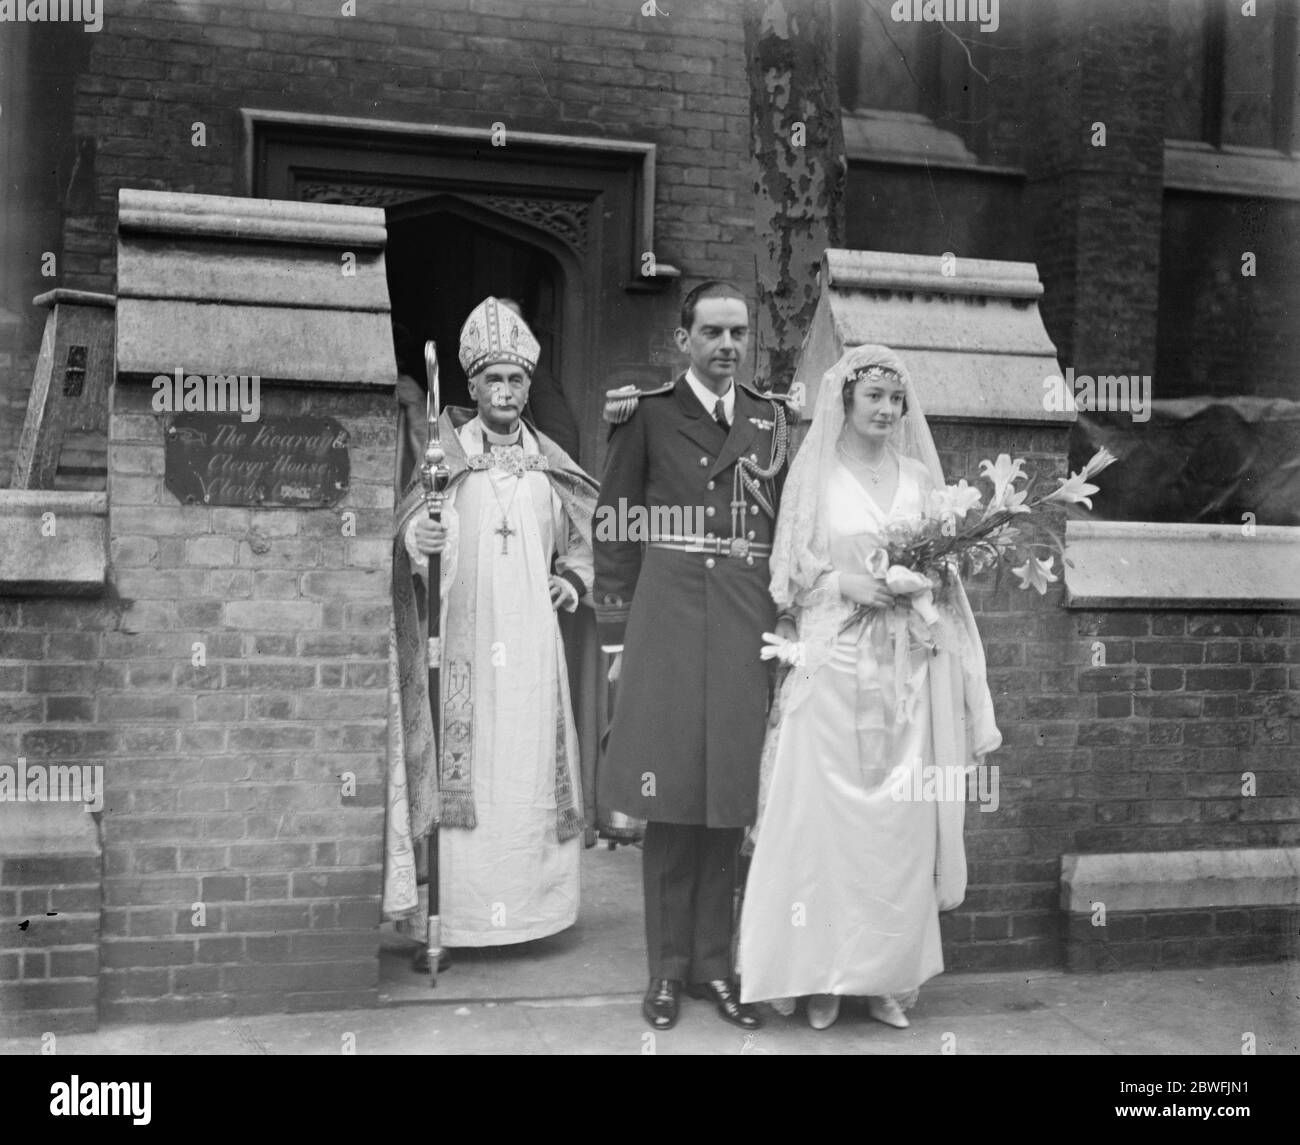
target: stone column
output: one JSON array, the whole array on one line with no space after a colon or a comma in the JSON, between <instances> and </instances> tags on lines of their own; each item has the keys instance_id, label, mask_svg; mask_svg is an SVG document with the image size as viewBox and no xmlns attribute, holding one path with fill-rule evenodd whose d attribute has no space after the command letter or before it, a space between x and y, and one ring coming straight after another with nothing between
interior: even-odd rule
<instances>
[{"instance_id":1,"label":"stone column","mask_svg":"<svg viewBox=\"0 0 1300 1145\"><path fill-rule=\"evenodd\" d=\"M107 770L102 1014L136 1020L374 1004L378 981L378 930L383 841L391 516L395 438L394 365L384 267L382 210L123 190L119 218L118 375L111 415L108 460L112 584L121 600L121 626L104 636L102 715L117 731ZM344 432L350 472L332 502L322 506L312 489L278 486L179 501L177 422L215 426L215 413L161 410L151 378L179 370L186 376L241 375L261 379L258 418L238 423L249 438L286 418L332 419Z\"/></svg>"}]
</instances>

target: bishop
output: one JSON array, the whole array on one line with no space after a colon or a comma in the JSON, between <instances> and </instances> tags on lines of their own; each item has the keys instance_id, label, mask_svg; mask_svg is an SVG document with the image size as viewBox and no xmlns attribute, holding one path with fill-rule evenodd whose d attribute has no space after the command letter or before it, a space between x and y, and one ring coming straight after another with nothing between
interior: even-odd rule
<instances>
[{"instance_id":1,"label":"bishop","mask_svg":"<svg viewBox=\"0 0 1300 1145\"><path fill-rule=\"evenodd\" d=\"M395 577L406 577L414 592L395 595L395 623L406 631L423 623L414 614L431 553L441 553L441 724L430 760L404 755L408 772L435 767L442 829L439 833L442 942L451 948L492 946L532 940L561 931L576 922L579 898L579 858L584 827L578 742L557 612L575 610L590 594L593 578L591 527L598 487L556 444L521 420L540 346L520 316L491 296L474 309L462 328L459 354L475 409L447 408L439 424L451 474L440 525L430 521L417 481L406 492L396 513ZM402 719L428 709L426 674L418 664L400 665ZM389 834L390 868L411 862ZM418 640L397 641L408 659L425 644L423 629ZM394 886L411 882L393 869Z\"/></svg>"}]
</instances>

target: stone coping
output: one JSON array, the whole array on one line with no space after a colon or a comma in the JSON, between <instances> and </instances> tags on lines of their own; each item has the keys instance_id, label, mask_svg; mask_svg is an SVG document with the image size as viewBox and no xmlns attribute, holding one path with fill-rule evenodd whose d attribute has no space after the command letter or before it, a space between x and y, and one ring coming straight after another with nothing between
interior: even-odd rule
<instances>
[{"instance_id":1,"label":"stone coping","mask_svg":"<svg viewBox=\"0 0 1300 1145\"><path fill-rule=\"evenodd\" d=\"M106 492L0 489L0 585L0 595L40 596L95 595L104 589L108 564L108 500ZM51 528L54 535L43 535Z\"/></svg>"},{"instance_id":2,"label":"stone coping","mask_svg":"<svg viewBox=\"0 0 1300 1145\"><path fill-rule=\"evenodd\" d=\"M61 304L92 306L111 309L116 306L116 295L65 288L58 288L35 296L32 301L33 306L49 308Z\"/></svg>"},{"instance_id":3,"label":"stone coping","mask_svg":"<svg viewBox=\"0 0 1300 1145\"><path fill-rule=\"evenodd\" d=\"M143 232L160 236L286 243L382 249L386 241L385 213L382 209L327 204L121 188L119 192L118 229L122 233Z\"/></svg>"},{"instance_id":4,"label":"stone coping","mask_svg":"<svg viewBox=\"0 0 1300 1145\"><path fill-rule=\"evenodd\" d=\"M888 252L831 248L824 252L830 286L843 289L919 291L923 293L986 296L1032 300L1042 297L1044 290L1034 263L964 258L953 258L950 273L945 273L945 259L941 256L926 256Z\"/></svg>"},{"instance_id":5,"label":"stone coping","mask_svg":"<svg viewBox=\"0 0 1300 1145\"><path fill-rule=\"evenodd\" d=\"M1044 401L1044 380L1061 375L1054 348L1037 307L1043 289L1034 263L927 256L880 251L831 248L824 251L820 298L792 380L804 390L804 417L814 409L822 378L847 347L877 342L895 349L906 364L927 417L959 421L1013 422L1066 427L1077 418L1077 411Z\"/></svg>"},{"instance_id":6,"label":"stone coping","mask_svg":"<svg viewBox=\"0 0 1300 1145\"><path fill-rule=\"evenodd\" d=\"M383 209L345 205L122 189L119 194L118 289L115 335L117 383L147 382L180 368L186 375L256 375L260 383L297 383L392 390L396 380L384 255L386 228Z\"/></svg>"},{"instance_id":7,"label":"stone coping","mask_svg":"<svg viewBox=\"0 0 1300 1145\"><path fill-rule=\"evenodd\" d=\"M1068 520L1066 527L1066 562L1064 574L1068 608L1175 608L1268 610L1293 609L1300 606L1300 529L1280 526L1254 526L1251 536L1243 535L1244 526L1167 523Z\"/></svg>"},{"instance_id":8,"label":"stone coping","mask_svg":"<svg viewBox=\"0 0 1300 1145\"><path fill-rule=\"evenodd\" d=\"M1096 903L1104 904L1107 913L1199 908L1300 905L1300 847L1061 855L1061 909L1073 913L1090 913Z\"/></svg>"}]
</instances>

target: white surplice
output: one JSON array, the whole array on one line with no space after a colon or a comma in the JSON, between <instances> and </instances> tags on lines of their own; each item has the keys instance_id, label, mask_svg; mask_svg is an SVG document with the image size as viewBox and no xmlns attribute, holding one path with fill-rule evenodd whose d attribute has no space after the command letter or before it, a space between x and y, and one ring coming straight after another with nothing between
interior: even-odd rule
<instances>
[{"instance_id":1,"label":"white surplice","mask_svg":"<svg viewBox=\"0 0 1300 1145\"><path fill-rule=\"evenodd\" d=\"M841 636L805 700L781 723L773 769L745 891L738 958L745 1001L815 994L858 995L906 994L943 970L935 879L938 805L931 800L899 800L898 790L913 791L914 774L932 761L928 650L919 644L909 647L905 681L897 678L892 634L908 635L881 609L865 627ZM904 459L894 500L886 513L838 461L829 475L824 502L831 564L840 572L864 572L868 555L881 545L881 529L891 517L921 514L927 479L923 465ZM895 727L896 699L907 682L917 694L910 718Z\"/></svg>"},{"instance_id":2,"label":"white surplice","mask_svg":"<svg viewBox=\"0 0 1300 1145\"><path fill-rule=\"evenodd\" d=\"M574 924L578 913L581 836L558 840L555 772L557 697L563 706L570 782L580 809L582 805L578 744L571 706L564 649L549 591L550 569L573 571L589 586L593 577L593 557L544 473L532 469L517 476L499 467L470 472L454 486L444 513L449 539L442 559L443 617L456 610L475 609L476 623L470 685L474 699L473 795L478 824L472 829L445 828L440 831L441 939L450 948L512 944L551 935ZM469 458L502 441L474 417L457 434ZM525 426L520 440L525 455L537 455L537 441ZM405 539L414 564L428 568L411 543L414 521ZM512 533L499 533L503 520Z\"/></svg>"}]
</instances>

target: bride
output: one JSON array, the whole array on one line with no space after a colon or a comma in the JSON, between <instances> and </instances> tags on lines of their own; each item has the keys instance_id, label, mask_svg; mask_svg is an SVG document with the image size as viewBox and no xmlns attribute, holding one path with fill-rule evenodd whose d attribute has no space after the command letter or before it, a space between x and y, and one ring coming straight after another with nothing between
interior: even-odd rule
<instances>
[{"instance_id":1,"label":"bride","mask_svg":"<svg viewBox=\"0 0 1300 1145\"><path fill-rule=\"evenodd\" d=\"M848 350L822 380L812 424L785 486L772 559L772 595L783 613L777 634L797 642L799 657L783 680L764 751L754 850L743 901L738 956L744 1002L767 1000L790 1014L795 996L809 996L808 1021L821 1030L835 1021L842 995L867 996L870 1015L900 1029L921 984L944 969L937 912L960 905L967 883L962 832L964 783L952 802L921 798L928 767L971 769L999 745L980 641L964 591L955 581L927 625L905 596L895 596L878 577L882 529L923 513L930 491L944 484L938 456L904 365L886 346L861 346Z\"/></svg>"}]
</instances>

